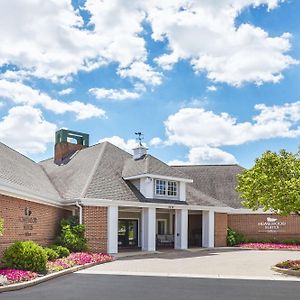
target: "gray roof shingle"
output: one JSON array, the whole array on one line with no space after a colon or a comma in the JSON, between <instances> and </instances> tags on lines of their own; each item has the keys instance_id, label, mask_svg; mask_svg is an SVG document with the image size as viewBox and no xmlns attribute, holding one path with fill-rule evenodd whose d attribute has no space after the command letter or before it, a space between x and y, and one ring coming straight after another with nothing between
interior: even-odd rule
<instances>
[{"instance_id":1,"label":"gray roof shingle","mask_svg":"<svg viewBox=\"0 0 300 300\"><path fill-rule=\"evenodd\" d=\"M128 178L134 176L142 175L147 174L151 174L161 176L165 176L178 178L185 179L190 179L190 177L179 170L173 168L149 154L144 155L141 159L135 160L131 158L126 160L123 170L122 175L124 178Z\"/></svg>"},{"instance_id":2,"label":"gray roof shingle","mask_svg":"<svg viewBox=\"0 0 300 300\"><path fill-rule=\"evenodd\" d=\"M60 198L59 194L52 184L49 178L40 165L2 143L0 141L0 182L5 183L3 184L13 185L14 188L19 191L33 194L37 196L46 197L58 202L59 202Z\"/></svg>"},{"instance_id":3,"label":"gray roof shingle","mask_svg":"<svg viewBox=\"0 0 300 300\"><path fill-rule=\"evenodd\" d=\"M192 187L198 192L200 191L206 195L211 197L228 206L234 208L243 208L240 197L239 196L235 189L237 182L236 176L244 171L244 168L238 165L194 165L190 166L174 166L174 168L181 171L185 173L193 179Z\"/></svg>"}]
</instances>

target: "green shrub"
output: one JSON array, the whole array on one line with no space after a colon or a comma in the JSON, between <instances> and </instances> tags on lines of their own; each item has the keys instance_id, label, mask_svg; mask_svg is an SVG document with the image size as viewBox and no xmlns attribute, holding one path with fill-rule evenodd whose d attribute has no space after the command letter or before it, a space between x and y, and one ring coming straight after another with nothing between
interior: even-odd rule
<instances>
[{"instance_id":1,"label":"green shrub","mask_svg":"<svg viewBox=\"0 0 300 300\"><path fill-rule=\"evenodd\" d=\"M68 257L70 254L70 250L69 252L68 248L62 246L56 245L54 245L50 247L52 249L57 253L59 258Z\"/></svg>"},{"instance_id":2,"label":"green shrub","mask_svg":"<svg viewBox=\"0 0 300 300\"><path fill-rule=\"evenodd\" d=\"M67 248L71 251L73 252L77 252L87 250L87 241L84 236L85 230L85 226L83 225L76 225L72 226L63 222L66 220L63 220L61 226L61 232L57 240L58 244Z\"/></svg>"},{"instance_id":3,"label":"green shrub","mask_svg":"<svg viewBox=\"0 0 300 300\"><path fill-rule=\"evenodd\" d=\"M4 229L4 219L2 218L0 218L0 236L3 235Z\"/></svg>"},{"instance_id":4,"label":"green shrub","mask_svg":"<svg viewBox=\"0 0 300 300\"><path fill-rule=\"evenodd\" d=\"M44 250L47 256L47 259L50 260L54 260L58 258L59 258L59 254L53 249L45 247Z\"/></svg>"},{"instance_id":5,"label":"green shrub","mask_svg":"<svg viewBox=\"0 0 300 300\"><path fill-rule=\"evenodd\" d=\"M242 243L246 242L246 239L244 235L237 232L230 228L228 228L227 231L227 245L229 246L233 246L238 245Z\"/></svg>"},{"instance_id":6,"label":"green shrub","mask_svg":"<svg viewBox=\"0 0 300 300\"><path fill-rule=\"evenodd\" d=\"M4 251L3 260L5 266L10 268L33 271L36 272L41 272L45 270L47 261L47 255L44 249L40 246L32 241L18 241L9 247Z\"/></svg>"}]
</instances>

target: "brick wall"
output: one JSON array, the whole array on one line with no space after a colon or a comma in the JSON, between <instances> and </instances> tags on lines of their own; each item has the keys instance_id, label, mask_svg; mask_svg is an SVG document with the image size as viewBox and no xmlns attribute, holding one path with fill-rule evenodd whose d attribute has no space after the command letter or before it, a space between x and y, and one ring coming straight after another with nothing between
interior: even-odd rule
<instances>
[{"instance_id":1,"label":"brick wall","mask_svg":"<svg viewBox=\"0 0 300 300\"><path fill-rule=\"evenodd\" d=\"M286 217L268 214L242 214L238 215L228 215L228 226L241 233L245 235L247 238L252 239L260 240L267 239L275 239L279 240L290 239L300 239L300 216L295 215L291 215ZM267 218L278 219L274 222L268 222Z\"/></svg>"},{"instance_id":2,"label":"brick wall","mask_svg":"<svg viewBox=\"0 0 300 300\"><path fill-rule=\"evenodd\" d=\"M5 248L17 240L32 240L42 245L45 245L53 243L56 236L60 220L70 214L70 211L63 209L19 199L2 195L0 195L0 217L4 219L4 232L3 236L0 236L0 257Z\"/></svg>"},{"instance_id":3,"label":"brick wall","mask_svg":"<svg viewBox=\"0 0 300 300\"><path fill-rule=\"evenodd\" d=\"M107 252L107 207L83 206L83 222L86 226L86 237L88 241L88 246L91 251L98 252Z\"/></svg>"},{"instance_id":4,"label":"brick wall","mask_svg":"<svg viewBox=\"0 0 300 300\"><path fill-rule=\"evenodd\" d=\"M215 213L215 247L225 247L227 244L227 229L228 215L225 213Z\"/></svg>"}]
</instances>

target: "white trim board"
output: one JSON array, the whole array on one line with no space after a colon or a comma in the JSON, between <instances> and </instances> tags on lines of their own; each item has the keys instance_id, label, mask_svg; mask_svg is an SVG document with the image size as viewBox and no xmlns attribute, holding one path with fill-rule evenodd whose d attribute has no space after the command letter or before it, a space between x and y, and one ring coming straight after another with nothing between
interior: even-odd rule
<instances>
[{"instance_id":1,"label":"white trim board","mask_svg":"<svg viewBox=\"0 0 300 300\"><path fill-rule=\"evenodd\" d=\"M164 179L174 181L179 181L189 183L193 183L193 180L191 179L175 177L170 176L166 176L155 174L145 173L147 174L134 175L136 176L123 177L124 180L130 180L142 178L148 177L154 179Z\"/></svg>"},{"instance_id":2,"label":"white trim board","mask_svg":"<svg viewBox=\"0 0 300 300\"><path fill-rule=\"evenodd\" d=\"M80 205L81 204L85 206L109 206L113 205L113 206L134 207L149 208L154 207L152 208L174 209L178 209L199 210L203 210L207 211L211 210L217 212L224 213L228 213L232 212L233 208L225 207L217 207L205 206L178 204L160 203L140 202L130 201L114 200L98 199L86 198L83 198L79 199L74 199L80 201Z\"/></svg>"}]
</instances>

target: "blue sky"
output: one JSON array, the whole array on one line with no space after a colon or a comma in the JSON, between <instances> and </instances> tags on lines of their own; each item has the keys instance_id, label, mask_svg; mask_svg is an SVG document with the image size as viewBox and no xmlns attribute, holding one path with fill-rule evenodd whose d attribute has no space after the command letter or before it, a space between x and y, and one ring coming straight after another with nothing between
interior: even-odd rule
<instances>
[{"instance_id":1,"label":"blue sky","mask_svg":"<svg viewBox=\"0 0 300 300\"><path fill-rule=\"evenodd\" d=\"M5 143L37 161L52 156L54 131L60 128L67 128L88 133L92 144L106 139L129 152L135 143L134 131L142 131L150 153L171 164L217 164L238 163L245 167L251 167L255 159L267 150L277 151L283 148L295 152L299 148L300 125L300 40L299 1L259 0L191 1L183 0L146 2L139 0L133 0L129 4L119 0L102 1L94 0L51 0L47 1L13 0L0 5L0 32L2 39L0 50L0 141Z\"/></svg>"}]
</instances>

